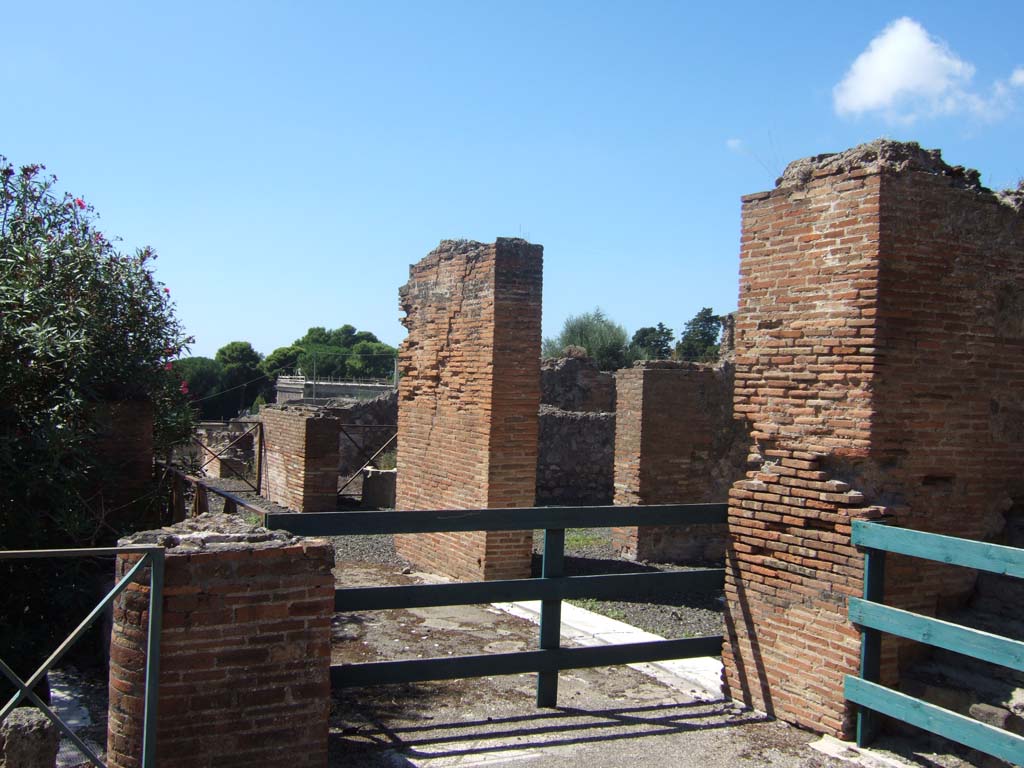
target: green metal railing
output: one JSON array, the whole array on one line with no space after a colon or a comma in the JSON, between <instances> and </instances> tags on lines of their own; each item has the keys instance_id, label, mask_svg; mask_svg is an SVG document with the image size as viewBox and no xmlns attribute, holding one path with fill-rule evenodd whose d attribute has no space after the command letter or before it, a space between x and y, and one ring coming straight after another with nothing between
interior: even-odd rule
<instances>
[{"instance_id":1,"label":"green metal railing","mask_svg":"<svg viewBox=\"0 0 1024 768\"><path fill-rule=\"evenodd\" d=\"M863 747L874 739L878 726L878 713L900 720L1015 764L1024 764L1024 738L1009 732L879 685L881 633L889 633L1024 672L1024 642L883 605L885 552L890 552L1024 579L1024 550L862 521L853 521L852 543L865 550L864 599L850 598L849 619L862 628L861 677L845 676L845 697L858 705L857 744Z\"/></svg>"},{"instance_id":2,"label":"green metal railing","mask_svg":"<svg viewBox=\"0 0 1024 768\"><path fill-rule=\"evenodd\" d=\"M337 588L335 595L336 611L374 610L535 600L541 600L539 650L498 654L336 665L331 668L332 687L344 687L538 672L537 706L555 707L559 670L719 655L722 647L722 635L594 647L560 648L561 601L570 598L641 598L669 590L709 591L723 588L724 568L679 571L564 577L565 528L726 523L726 504L569 507L394 512L268 513L263 516L266 527L309 536L326 536L480 531L545 530L541 578L389 587Z\"/></svg>"},{"instance_id":3,"label":"green metal railing","mask_svg":"<svg viewBox=\"0 0 1024 768\"><path fill-rule=\"evenodd\" d=\"M162 617L162 600L164 573L164 549L160 547L131 546L127 547L39 550L0 550L0 561L51 558L114 556L121 554L140 554L140 558L100 602L27 680L23 680L0 658L0 671L19 689L0 710L1 723L23 699L27 699L42 711L95 767L106 768L105 764L33 690L52 667L89 628L103 612L108 604L121 593L146 566L150 566L150 584L146 657L143 740L141 768L156 768L157 683L159 672L160 640Z\"/></svg>"}]
</instances>

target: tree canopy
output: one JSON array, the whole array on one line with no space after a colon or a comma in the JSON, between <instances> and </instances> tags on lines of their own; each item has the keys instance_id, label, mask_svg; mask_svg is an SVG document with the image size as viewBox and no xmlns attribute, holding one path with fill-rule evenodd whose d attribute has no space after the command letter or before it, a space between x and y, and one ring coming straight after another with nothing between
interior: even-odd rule
<instances>
[{"instance_id":1,"label":"tree canopy","mask_svg":"<svg viewBox=\"0 0 1024 768\"><path fill-rule=\"evenodd\" d=\"M656 327L642 327L634 333L631 344L637 356L644 359L668 359L672 353L673 332L671 328L667 328L663 323L659 322Z\"/></svg>"},{"instance_id":2,"label":"tree canopy","mask_svg":"<svg viewBox=\"0 0 1024 768\"><path fill-rule=\"evenodd\" d=\"M720 347L719 341L723 325L722 320L710 307L704 307L690 320L686 322L684 330L676 347L676 357L681 360L699 362L713 362L718 359Z\"/></svg>"},{"instance_id":3,"label":"tree canopy","mask_svg":"<svg viewBox=\"0 0 1024 768\"><path fill-rule=\"evenodd\" d=\"M547 357L560 357L567 347L574 346L584 348L588 355L593 358L601 370L615 370L631 362L628 347L628 336L625 328L608 318L599 307L592 311L567 318L558 337L545 339L542 348L542 354Z\"/></svg>"}]
</instances>

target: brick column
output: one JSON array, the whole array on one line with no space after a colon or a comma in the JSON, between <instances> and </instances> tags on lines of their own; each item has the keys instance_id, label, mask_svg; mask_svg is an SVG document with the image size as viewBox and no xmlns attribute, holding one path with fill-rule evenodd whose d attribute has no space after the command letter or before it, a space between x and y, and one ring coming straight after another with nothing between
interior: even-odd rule
<instances>
[{"instance_id":1,"label":"brick column","mask_svg":"<svg viewBox=\"0 0 1024 768\"><path fill-rule=\"evenodd\" d=\"M399 292L409 335L400 347L399 434L397 509L435 509L528 507L534 505L540 377L542 247L517 239L500 238L493 244L447 240L410 270L410 280ZM529 531L398 536L398 551L422 567L464 579L527 577L530 573L531 537Z\"/></svg>"},{"instance_id":2,"label":"brick column","mask_svg":"<svg viewBox=\"0 0 1024 768\"><path fill-rule=\"evenodd\" d=\"M89 500L90 506L99 514L104 515L107 523L114 529L131 530L159 524L159 506L150 502L154 488L153 469L154 448L153 441L154 410L151 401L125 401L95 402L90 408L90 415L94 431L90 438L89 448L96 457L100 473L95 494Z\"/></svg>"},{"instance_id":3,"label":"brick column","mask_svg":"<svg viewBox=\"0 0 1024 768\"><path fill-rule=\"evenodd\" d=\"M616 373L615 505L724 502L729 484L740 472L726 469L723 483L721 462L728 464L730 451L731 378L718 368L694 363L663 361L644 361ZM613 546L624 556L638 560L671 561L697 561L721 559L728 533L721 525L667 526L621 527L613 529Z\"/></svg>"},{"instance_id":4,"label":"brick column","mask_svg":"<svg viewBox=\"0 0 1024 768\"><path fill-rule=\"evenodd\" d=\"M316 512L337 510L339 450L339 428L337 419L324 415L316 409L300 406L270 406L261 411L264 432L265 462L261 495L291 510L299 512Z\"/></svg>"},{"instance_id":5,"label":"brick column","mask_svg":"<svg viewBox=\"0 0 1024 768\"><path fill-rule=\"evenodd\" d=\"M254 765L293 768L326 766L329 705L330 623L334 608L333 549L323 540L299 538L245 524L237 516L205 515L168 528L135 534L119 544L164 545L166 553L159 687L157 753L161 768L225 768ZM115 605L111 644L108 758L110 768L135 768L140 764L149 590L147 577L126 589ZM135 562L136 556L121 555L117 562L118 578Z\"/></svg>"},{"instance_id":6,"label":"brick column","mask_svg":"<svg viewBox=\"0 0 1024 768\"><path fill-rule=\"evenodd\" d=\"M859 634L846 618L848 597L862 592L862 556L850 544L851 519L890 513L898 525L971 538L988 538L1000 529L1011 499L1024 494L1024 405L1019 386L1024 374L1024 215L979 186L977 172L946 165L937 151L888 141L877 141L837 154L792 163L774 190L744 197L737 339L735 413L752 428L752 458L758 465L730 494L730 545L726 591L727 642L722 656L731 695L794 723L844 737L851 734L852 712L841 695L843 675L858 670ZM891 556L886 567L889 603L933 615L962 601L973 585L972 572ZM898 684L900 666L918 652L910 644L891 642L883 649L885 681Z\"/></svg>"}]
</instances>

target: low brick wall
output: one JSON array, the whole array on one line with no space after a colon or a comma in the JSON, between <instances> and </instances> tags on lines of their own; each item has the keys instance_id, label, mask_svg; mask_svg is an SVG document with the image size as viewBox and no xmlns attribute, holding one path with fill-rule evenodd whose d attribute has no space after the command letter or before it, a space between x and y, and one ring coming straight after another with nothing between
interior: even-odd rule
<instances>
[{"instance_id":1,"label":"low brick wall","mask_svg":"<svg viewBox=\"0 0 1024 768\"><path fill-rule=\"evenodd\" d=\"M297 512L323 512L337 509L339 446L338 440L339 432L338 420L326 415L318 409L299 406L275 406L263 409L261 415L263 422L265 450L265 463L261 495L273 502Z\"/></svg>"},{"instance_id":2,"label":"low brick wall","mask_svg":"<svg viewBox=\"0 0 1024 768\"><path fill-rule=\"evenodd\" d=\"M620 505L725 502L731 482L744 475L747 449L745 433L732 418L732 364L715 366L672 361L645 361L618 372L615 448L615 503ZM724 556L728 533L724 524L662 527L621 527L613 529L613 547L630 559L681 562L719 560Z\"/></svg>"},{"instance_id":3,"label":"low brick wall","mask_svg":"<svg viewBox=\"0 0 1024 768\"><path fill-rule=\"evenodd\" d=\"M165 546L166 559L159 688L157 749L161 768L268 766L309 768L326 766L329 705L330 624L334 609L333 549L327 541L300 538L247 525L236 516L206 515L164 529L134 534L119 543ZM110 768L136 768L140 765L149 591L148 574L116 600L111 644L108 758ZM116 572L120 578L138 558L134 555L120 555Z\"/></svg>"}]
</instances>

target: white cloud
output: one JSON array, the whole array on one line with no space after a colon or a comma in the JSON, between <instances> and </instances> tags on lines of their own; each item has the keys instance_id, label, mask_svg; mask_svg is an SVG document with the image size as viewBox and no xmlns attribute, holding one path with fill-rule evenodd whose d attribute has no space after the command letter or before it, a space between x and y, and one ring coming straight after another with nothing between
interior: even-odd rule
<instances>
[{"instance_id":1,"label":"white cloud","mask_svg":"<svg viewBox=\"0 0 1024 768\"><path fill-rule=\"evenodd\" d=\"M843 79L833 90L835 111L842 116L856 116L868 113L879 113L886 119L894 122L911 123L920 118L944 115L967 114L986 120L998 119L1008 107L1009 91L1004 81L993 82L990 95L984 96L971 89L971 82L975 73L974 66L957 55L946 43L931 36L922 25L904 16L889 24L854 61ZM1010 77L1009 83L1015 86L1024 84L1024 68L1018 68Z\"/></svg>"}]
</instances>

